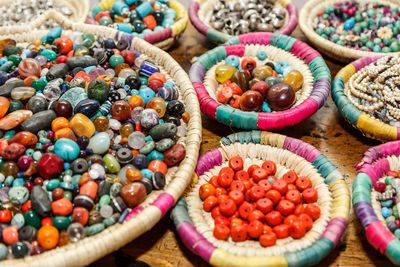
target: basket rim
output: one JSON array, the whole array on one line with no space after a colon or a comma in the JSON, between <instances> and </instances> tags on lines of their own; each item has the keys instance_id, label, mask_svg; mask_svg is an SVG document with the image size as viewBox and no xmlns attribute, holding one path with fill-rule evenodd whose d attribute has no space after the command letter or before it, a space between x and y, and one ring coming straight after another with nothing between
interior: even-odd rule
<instances>
[{"instance_id":1,"label":"basket rim","mask_svg":"<svg viewBox=\"0 0 400 267\"><path fill-rule=\"evenodd\" d=\"M357 50L339 45L325 39L316 33L313 28L312 22L314 18L312 15L315 12L322 10L322 7L338 2L344 2L347 0L327 0L323 1L319 0L309 0L301 9L299 13L299 19L298 23L300 28L309 41L320 51L330 57L341 62L345 62L345 63L364 57L368 57L382 55L387 55L387 56L400 54L400 52L394 52L386 53ZM385 2L393 4L396 4L400 6L398 1L394 0L380 0L381 2ZM373 2L376 0L364 0L364 2Z\"/></svg>"},{"instance_id":2,"label":"basket rim","mask_svg":"<svg viewBox=\"0 0 400 267\"><path fill-rule=\"evenodd\" d=\"M376 61L382 57L382 55L370 57L365 57L354 61L339 70L332 83L332 97L341 115L355 128L361 131L367 137L382 141L400 140L400 127L392 126L377 119L372 117L366 113L357 109L348 99L344 92L346 82L357 72L364 67ZM391 55L383 55L387 57Z\"/></svg>"},{"instance_id":3,"label":"basket rim","mask_svg":"<svg viewBox=\"0 0 400 267\"><path fill-rule=\"evenodd\" d=\"M380 251L380 253L386 255L393 264L400 265L400 259L398 256L400 252L400 240L395 237L386 226L381 221L376 213L371 200L371 195L373 188L373 186L379 178L383 176L386 172L390 170L390 166L388 158L392 156L400 156L400 140L392 141L376 146L369 148L364 154L362 161L356 165L357 174L352 187L352 202L355 212L355 214L364 230L368 241L375 249Z\"/></svg>"},{"instance_id":4,"label":"basket rim","mask_svg":"<svg viewBox=\"0 0 400 267\"><path fill-rule=\"evenodd\" d=\"M234 36L227 34L212 28L208 26L200 19L198 14L201 4L208 0L192 0L189 5L189 17L192 23L197 30L202 34L206 36L209 40L220 44L224 43ZM276 0L287 10L289 17L286 24L282 28L276 32L282 34L289 35L293 32L296 27L298 23L298 12L297 7L293 4L291 0Z\"/></svg>"},{"instance_id":5,"label":"basket rim","mask_svg":"<svg viewBox=\"0 0 400 267\"><path fill-rule=\"evenodd\" d=\"M206 261L213 265L223 266L227 266L231 265L238 266L245 263L246 266L300 266L317 264L323 258L337 245L344 234L348 219L350 208L350 193L342 175L330 161L318 151L315 147L300 140L279 134L256 130L249 132L241 132L233 134L221 139L221 146L228 145L257 144L266 145L289 151L305 159L314 166L325 180L325 183L328 185L333 197L330 220L320 238L308 247L297 251L284 253L280 256L250 257L242 256L237 256L214 246L204 237L197 231L189 215L185 199L182 197L171 212L171 216L177 229L179 235L184 243L191 251L200 256ZM197 176L194 182L205 172L217 165L221 165L223 158L221 148L217 148L208 152L200 157L196 171ZM320 246L325 248L324 252L318 252ZM328 240L329 246L322 243ZM189 192L192 190L189 186Z\"/></svg>"},{"instance_id":6,"label":"basket rim","mask_svg":"<svg viewBox=\"0 0 400 267\"><path fill-rule=\"evenodd\" d=\"M167 53L141 39L108 27L99 26L72 22L54 10L48 10L28 25L2 28L0 26L1 38L14 36L19 43L28 42L28 38L36 39L36 35L45 31L32 31L39 25L48 19L53 19L60 24L64 31L77 31L90 33L100 36L107 36L117 40L126 39L134 49L155 59L157 63L165 68L174 81L180 88L185 104L188 108L191 116L188 126L188 132L186 138L186 157L180 164L173 178L156 199L146 207L137 206L129 213L123 224L117 223L105 229L99 234L87 237L76 243L70 243L65 246L56 248L39 255L25 257L21 259L7 259L0 262L1 266L84 266L118 249L150 229L162 218L178 199L190 181L193 175L198 156L202 132L201 115L195 91L186 73L174 59Z\"/></svg>"},{"instance_id":7,"label":"basket rim","mask_svg":"<svg viewBox=\"0 0 400 267\"><path fill-rule=\"evenodd\" d=\"M182 4L176 0L166 0L169 6L176 11L177 17L174 24L162 30L154 32L142 34L132 34L164 50L169 49L182 34L185 30L187 26L189 19L188 12ZM100 26L95 20L92 13L89 12L86 19L86 23ZM113 0L114 3L117 0ZM89 23L93 21L95 23Z\"/></svg>"},{"instance_id":8,"label":"basket rim","mask_svg":"<svg viewBox=\"0 0 400 267\"><path fill-rule=\"evenodd\" d=\"M253 130L258 129L263 130L280 129L297 124L314 114L317 110L323 106L329 94L331 86L331 76L330 71L321 55L315 50L303 42L292 37L284 35L268 33L251 33L241 35L232 38L225 44L210 50L197 58L190 68L189 76L197 93L202 112L214 119L222 123L239 128ZM206 71L214 64L222 60L231 55L243 56L246 46L251 44L270 45L284 50L293 56L302 59L310 70L314 79L311 94L300 104L287 110L269 113L265 112L253 112L243 111L220 103L211 97L203 84ZM229 113L229 117L221 113ZM234 121L239 119L239 123Z\"/></svg>"}]
</instances>

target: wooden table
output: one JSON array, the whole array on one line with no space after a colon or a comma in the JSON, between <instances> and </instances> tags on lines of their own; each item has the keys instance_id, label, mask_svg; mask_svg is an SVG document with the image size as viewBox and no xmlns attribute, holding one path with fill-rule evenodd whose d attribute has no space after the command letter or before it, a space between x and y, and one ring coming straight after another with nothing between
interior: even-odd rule
<instances>
[{"instance_id":1,"label":"wooden table","mask_svg":"<svg viewBox=\"0 0 400 267\"><path fill-rule=\"evenodd\" d=\"M342 118L330 96L323 107L316 114L299 124L279 132L286 135L300 139L313 145L323 153L339 170L343 174L350 189L356 174L353 168L354 164L361 160L363 154L368 148L379 144L379 142L366 138ZM207 263L187 249L180 240L168 213L150 232L144 234L115 253L107 256L95 262L90 266L125 266L129 263L133 266L144 266L134 262L135 258L152 266L208 266ZM390 266L391 262L370 246L363 233L359 223L353 212L350 217L347 234L342 245L338 247L326 258L318 266ZM188 27L175 46L170 49L170 53L182 66L185 71L189 72L191 59L204 53L214 47L203 35L199 34L193 26L189 23ZM201 149L201 154L218 147L220 138L240 130L227 127L203 115L203 139ZM325 57L333 78L344 65ZM307 41L298 26L292 35L296 38L303 41Z\"/></svg>"}]
</instances>

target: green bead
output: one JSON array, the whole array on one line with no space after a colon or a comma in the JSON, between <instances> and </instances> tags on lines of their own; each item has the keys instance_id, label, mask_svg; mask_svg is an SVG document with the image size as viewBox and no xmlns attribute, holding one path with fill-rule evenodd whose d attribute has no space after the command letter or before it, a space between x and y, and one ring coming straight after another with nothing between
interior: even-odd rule
<instances>
[{"instance_id":1,"label":"green bead","mask_svg":"<svg viewBox=\"0 0 400 267\"><path fill-rule=\"evenodd\" d=\"M374 43L370 41L369 40L366 44L366 48L367 46L370 50L371 49L374 47Z\"/></svg>"},{"instance_id":2,"label":"green bead","mask_svg":"<svg viewBox=\"0 0 400 267\"><path fill-rule=\"evenodd\" d=\"M9 57L9 56L18 54L18 48L12 45L8 45L3 48L3 56Z\"/></svg>"},{"instance_id":3,"label":"green bead","mask_svg":"<svg viewBox=\"0 0 400 267\"><path fill-rule=\"evenodd\" d=\"M29 156L33 156L33 155L35 151L32 149L30 148L26 150L25 153L25 154Z\"/></svg>"},{"instance_id":4,"label":"green bead","mask_svg":"<svg viewBox=\"0 0 400 267\"><path fill-rule=\"evenodd\" d=\"M329 18L329 15L328 14L324 14L323 16L323 20L324 18L325 20Z\"/></svg>"},{"instance_id":5,"label":"green bead","mask_svg":"<svg viewBox=\"0 0 400 267\"><path fill-rule=\"evenodd\" d=\"M60 186L60 180L58 179L53 179L49 180L46 186L47 190L51 191Z\"/></svg>"},{"instance_id":6,"label":"green bead","mask_svg":"<svg viewBox=\"0 0 400 267\"><path fill-rule=\"evenodd\" d=\"M383 41L383 42L386 46L390 46L392 42L392 39L390 38L385 38Z\"/></svg>"},{"instance_id":7,"label":"green bead","mask_svg":"<svg viewBox=\"0 0 400 267\"><path fill-rule=\"evenodd\" d=\"M80 46L79 47L75 49L74 54L74 56L78 56L89 55L90 53L89 48L85 46L82 45Z\"/></svg>"},{"instance_id":8,"label":"green bead","mask_svg":"<svg viewBox=\"0 0 400 267\"><path fill-rule=\"evenodd\" d=\"M353 27L353 33L359 34L361 31L361 27L358 25L357 25Z\"/></svg>"},{"instance_id":9,"label":"green bead","mask_svg":"<svg viewBox=\"0 0 400 267\"><path fill-rule=\"evenodd\" d=\"M386 46L382 48L382 52L384 53L388 53L392 51L391 50L389 47Z\"/></svg>"},{"instance_id":10,"label":"green bead","mask_svg":"<svg viewBox=\"0 0 400 267\"><path fill-rule=\"evenodd\" d=\"M38 135L39 138L47 138L47 134L46 131L42 130L40 130L37 135Z\"/></svg>"},{"instance_id":11,"label":"green bead","mask_svg":"<svg viewBox=\"0 0 400 267\"><path fill-rule=\"evenodd\" d=\"M9 130L11 131L7 131L4 135L3 138L9 140L14 136L16 132L14 131L16 130Z\"/></svg>"},{"instance_id":12,"label":"green bead","mask_svg":"<svg viewBox=\"0 0 400 267\"><path fill-rule=\"evenodd\" d=\"M57 217L53 217L53 226L60 230L67 229L67 228L71 223L71 219L69 217L63 216L55 216Z\"/></svg>"},{"instance_id":13,"label":"green bead","mask_svg":"<svg viewBox=\"0 0 400 267\"><path fill-rule=\"evenodd\" d=\"M27 210L29 211L25 212L24 217L25 221L25 225L29 225L37 229L39 229L41 226L41 221L39 217L36 212L32 210Z\"/></svg>"},{"instance_id":14,"label":"green bead","mask_svg":"<svg viewBox=\"0 0 400 267\"><path fill-rule=\"evenodd\" d=\"M373 48L373 51L376 52L381 52L381 49L379 45L375 45Z\"/></svg>"},{"instance_id":15,"label":"green bead","mask_svg":"<svg viewBox=\"0 0 400 267\"><path fill-rule=\"evenodd\" d=\"M385 179L385 184L388 185L392 184L392 182L394 179L394 177L392 176L387 176Z\"/></svg>"},{"instance_id":16,"label":"green bead","mask_svg":"<svg viewBox=\"0 0 400 267\"><path fill-rule=\"evenodd\" d=\"M12 217L11 225L13 225L17 226L18 229L20 229L24 226L25 222L24 216L20 213L16 213L18 214L15 214L13 218Z\"/></svg>"},{"instance_id":17,"label":"green bead","mask_svg":"<svg viewBox=\"0 0 400 267\"><path fill-rule=\"evenodd\" d=\"M81 46L88 47L92 47L93 43L94 42L89 39L85 39L84 41L83 39Z\"/></svg>"},{"instance_id":18,"label":"green bead","mask_svg":"<svg viewBox=\"0 0 400 267\"><path fill-rule=\"evenodd\" d=\"M70 200L71 202L73 197L72 192L68 191L66 191L65 189L63 196L64 197Z\"/></svg>"},{"instance_id":19,"label":"green bead","mask_svg":"<svg viewBox=\"0 0 400 267\"><path fill-rule=\"evenodd\" d=\"M99 202L99 206L100 208L104 206L105 205L111 204L110 203L111 199L109 195L104 195L100 198Z\"/></svg>"},{"instance_id":20,"label":"green bead","mask_svg":"<svg viewBox=\"0 0 400 267\"><path fill-rule=\"evenodd\" d=\"M332 31L330 27L325 27L323 31L325 33L323 34L330 35Z\"/></svg>"},{"instance_id":21,"label":"green bead","mask_svg":"<svg viewBox=\"0 0 400 267\"><path fill-rule=\"evenodd\" d=\"M393 42L390 46L390 48L391 52L395 52L399 51L399 45L395 42Z\"/></svg>"},{"instance_id":22,"label":"green bead","mask_svg":"<svg viewBox=\"0 0 400 267\"><path fill-rule=\"evenodd\" d=\"M363 20L361 14L356 14L355 19L356 22L361 22Z\"/></svg>"},{"instance_id":23,"label":"green bead","mask_svg":"<svg viewBox=\"0 0 400 267\"><path fill-rule=\"evenodd\" d=\"M40 91L44 89L46 85L46 82L44 80L40 79L35 79L37 80L33 80L31 84L32 87L38 91Z\"/></svg>"},{"instance_id":24,"label":"green bead","mask_svg":"<svg viewBox=\"0 0 400 267\"><path fill-rule=\"evenodd\" d=\"M23 105L21 101L19 100L11 100L9 106L8 113L10 113L17 110L21 110L23 107Z\"/></svg>"},{"instance_id":25,"label":"green bead","mask_svg":"<svg viewBox=\"0 0 400 267\"><path fill-rule=\"evenodd\" d=\"M107 218L103 220L103 224L107 227L108 227L116 223L115 219L112 217L108 217L110 218Z\"/></svg>"},{"instance_id":26,"label":"green bead","mask_svg":"<svg viewBox=\"0 0 400 267\"><path fill-rule=\"evenodd\" d=\"M2 71L9 72L14 65L12 61L8 61L6 62L0 67L0 71Z\"/></svg>"},{"instance_id":27,"label":"green bead","mask_svg":"<svg viewBox=\"0 0 400 267\"><path fill-rule=\"evenodd\" d=\"M343 41L340 40L336 43L339 45L344 46L345 45Z\"/></svg>"},{"instance_id":28,"label":"green bead","mask_svg":"<svg viewBox=\"0 0 400 267\"><path fill-rule=\"evenodd\" d=\"M111 18L107 16L102 16L104 17L101 17L99 21L99 25L106 26L108 26L112 24L113 22Z\"/></svg>"},{"instance_id":29,"label":"green bead","mask_svg":"<svg viewBox=\"0 0 400 267\"><path fill-rule=\"evenodd\" d=\"M376 24L376 21L373 19L369 19L368 22L369 26L372 25Z\"/></svg>"},{"instance_id":30,"label":"green bead","mask_svg":"<svg viewBox=\"0 0 400 267\"><path fill-rule=\"evenodd\" d=\"M92 34L88 33L84 33L83 35L82 33L82 40L87 40L87 39L91 41L93 42L91 43L95 42L95 36Z\"/></svg>"},{"instance_id":31,"label":"green bead","mask_svg":"<svg viewBox=\"0 0 400 267\"><path fill-rule=\"evenodd\" d=\"M13 62L14 66L18 66L18 65L22 60L22 58L20 56L16 55L12 55L7 59L12 62Z\"/></svg>"},{"instance_id":32,"label":"green bead","mask_svg":"<svg viewBox=\"0 0 400 267\"><path fill-rule=\"evenodd\" d=\"M67 169L66 171L65 169L65 175L69 175L72 176L73 175L73 171L71 169Z\"/></svg>"},{"instance_id":33,"label":"green bead","mask_svg":"<svg viewBox=\"0 0 400 267\"><path fill-rule=\"evenodd\" d=\"M332 40L336 42L339 41L340 38L339 35L335 34L331 36Z\"/></svg>"},{"instance_id":34,"label":"green bead","mask_svg":"<svg viewBox=\"0 0 400 267\"><path fill-rule=\"evenodd\" d=\"M104 224L102 223L98 223L90 226L84 227L86 236L89 236L94 235L104 230L105 228Z\"/></svg>"},{"instance_id":35,"label":"green bead","mask_svg":"<svg viewBox=\"0 0 400 267\"><path fill-rule=\"evenodd\" d=\"M53 61L53 60L57 59L57 55L55 51L48 49L46 49L42 51L41 54L42 55L46 57L49 61Z\"/></svg>"},{"instance_id":36,"label":"green bead","mask_svg":"<svg viewBox=\"0 0 400 267\"><path fill-rule=\"evenodd\" d=\"M6 246L2 243L0 243L0 260L1 260L5 259L8 253L8 250Z\"/></svg>"},{"instance_id":37,"label":"green bead","mask_svg":"<svg viewBox=\"0 0 400 267\"><path fill-rule=\"evenodd\" d=\"M118 173L118 172L120 169L121 168L120 165L118 161L114 156L110 154L106 154L103 158L103 160L107 168L110 173Z\"/></svg>"},{"instance_id":38,"label":"green bead","mask_svg":"<svg viewBox=\"0 0 400 267\"><path fill-rule=\"evenodd\" d=\"M0 159L0 170L1 168L5 162L1 156Z\"/></svg>"},{"instance_id":39,"label":"green bead","mask_svg":"<svg viewBox=\"0 0 400 267\"><path fill-rule=\"evenodd\" d=\"M141 84L143 85L147 85L148 83L148 78L143 76L140 76Z\"/></svg>"},{"instance_id":40,"label":"green bead","mask_svg":"<svg viewBox=\"0 0 400 267\"><path fill-rule=\"evenodd\" d=\"M131 22L135 21L136 20L140 20L140 17L135 10L132 10L130 13L129 17Z\"/></svg>"},{"instance_id":41,"label":"green bead","mask_svg":"<svg viewBox=\"0 0 400 267\"><path fill-rule=\"evenodd\" d=\"M322 35L324 31L323 29L319 28L317 30L316 28L316 32L318 35Z\"/></svg>"},{"instance_id":42,"label":"green bead","mask_svg":"<svg viewBox=\"0 0 400 267\"><path fill-rule=\"evenodd\" d=\"M368 22L366 21L362 21L360 24L361 29L363 30L368 27Z\"/></svg>"},{"instance_id":43,"label":"green bead","mask_svg":"<svg viewBox=\"0 0 400 267\"><path fill-rule=\"evenodd\" d=\"M377 37L378 38L376 38L373 40L374 44L378 45L383 42L382 41L381 39Z\"/></svg>"},{"instance_id":44,"label":"green bead","mask_svg":"<svg viewBox=\"0 0 400 267\"><path fill-rule=\"evenodd\" d=\"M366 44L368 41L369 40L367 36L365 35L361 35L360 40L363 44Z\"/></svg>"},{"instance_id":45,"label":"green bead","mask_svg":"<svg viewBox=\"0 0 400 267\"><path fill-rule=\"evenodd\" d=\"M36 144L36 149L38 150L42 150L43 148L43 144L39 142L37 143Z\"/></svg>"},{"instance_id":46,"label":"green bead","mask_svg":"<svg viewBox=\"0 0 400 267\"><path fill-rule=\"evenodd\" d=\"M40 139L39 137L39 142L43 144L48 144L52 141L50 139L41 137Z\"/></svg>"},{"instance_id":47,"label":"green bead","mask_svg":"<svg viewBox=\"0 0 400 267\"><path fill-rule=\"evenodd\" d=\"M367 14L370 18L371 17L375 15L375 10L373 9L368 9Z\"/></svg>"},{"instance_id":48,"label":"green bead","mask_svg":"<svg viewBox=\"0 0 400 267\"><path fill-rule=\"evenodd\" d=\"M396 229L394 232L394 236L395 235L397 239L400 239L400 229Z\"/></svg>"},{"instance_id":49,"label":"green bead","mask_svg":"<svg viewBox=\"0 0 400 267\"><path fill-rule=\"evenodd\" d=\"M111 56L109 60L110 65L114 68L118 65L121 64L125 62L124 59L121 55L115 54Z\"/></svg>"},{"instance_id":50,"label":"green bead","mask_svg":"<svg viewBox=\"0 0 400 267\"><path fill-rule=\"evenodd\" d=\"M140 20L138 20L140 19L133 21L132 25L134 26L135 32L140 33L145 29L146 29L146 25Z\"/></svg>"}]
</instances>

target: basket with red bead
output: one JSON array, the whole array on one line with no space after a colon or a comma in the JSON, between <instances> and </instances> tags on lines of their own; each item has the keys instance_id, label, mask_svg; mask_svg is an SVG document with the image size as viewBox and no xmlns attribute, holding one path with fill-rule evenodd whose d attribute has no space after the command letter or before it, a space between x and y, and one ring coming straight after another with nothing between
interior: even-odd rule
<instances>
[{"instance_id":1,"label":"basket with red bead","mask_svg":"<svg viewBox=\"0 0 400 267\"><path fill-rule=\"evenodd\" d=\"M251 33L232 38L226 45L220 46L200 56L191 67L189 75L197 94L202 112L221 123L243 129L279 129L294 125L304 120L316 112L324 103L329 93L330 87L330 72L320 54L304 43L289 36L267 33Z\"/></svg>"},{"instance_id":2,"label":"basket with red bead","mask_svg":"<svg viewBox=\"0 0 400 267\"><path fill-rule=\"evenodd\" d=\"M338 243L346 228L350 206L350 195L342 175L320 152L310 145L296 139L268 132L253 131L233 134L221 140L222 146L207 153L200 157L196 170L198 181L187 194L186 199L182 199L173 210L172 215L179 234L187 247L213 265L222 266L286 266L309 265L316 264L330 252Z\"/></svg>"}]
</instances>

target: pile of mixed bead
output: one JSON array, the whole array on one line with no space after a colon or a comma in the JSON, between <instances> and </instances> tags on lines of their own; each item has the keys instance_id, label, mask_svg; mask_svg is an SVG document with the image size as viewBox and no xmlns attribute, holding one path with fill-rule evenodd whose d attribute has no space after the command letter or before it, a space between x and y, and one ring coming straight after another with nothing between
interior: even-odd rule
<instances>
[{"instance_id":1,"label":"pile of mixed bead","mask_svg":"<svg viewBox=\"0 0 400 267\"><path fill-rule=\"evenodd\" d=\"M311 180L305 176L299 177L295 171L289 171L280 178L275 177L276 165L273 161L265 161L261 167L257 165L251 165L247 171L243 169L244 163L242 157L236 156L229 159L229 167L222 167L217 177L213 176L208 183L203 184L199 190L199 195L203 201L203 207L206 212L211 212L215 224L213 233L215 238L226 241L229 237L235 242L241 242L257 238L262 246L274 246L278 238L286 238L290 236L295 239L302 238L313 226L313 222L320 217L320 207L315 203L318 199L318 191L312 187Z\"/></svg>"},{"instance_id":2,"label":"pile of mixed bead","mask_svg":"<svg viewBox=\"0 0 400 267\"><path fill-rule=\"evenodd\" d=\"M154 31L159 31L174 24L177 16L176 11L168 6L164 1L153 1L131 0L118 0L112 4L112 10L103 10L97 3L91 10L96 22L101 25L106 26L114 27L121 31L136 34L141 34L150 33Z\"/></svg>"},{"instance_id":3,"label":"pile of mixed bead","mask_svg":"<svg viewBox=\"0 0 400 267\"><path fill-rule=\"evenodd\" d=\"M268 112L285 110L291 107L295 101L296 97L296 91L301 90L304 80L303 75L297 70L296 70L285 61L280 61L276 63L268 62L264 65L258 65L255 59L248 57L240 58L234 55L230 55L225 59L225 63L217 66L215 70L215 79L221 84L217 90L217 101L224 104L229 104L234 108L238 108L244 111L259 111ZM267 56L264 51L260 51L257 55L259 60L265 60Z\"/></svg>"},{"instance_id":4,"label":"pile of mixed bead","mask_svg":"<svg viewBox=\"0 0 400 267\"><path fill-rule=\"evenodd\" d=\"M371 116L380 120L393 126L400 127L400 92L399 88L400 84L400 77L399 73L400 63L400 56L394 56L392 57L383 57L363 68L350 77L350 78L345 89L345 93L351 103L358 109L367 113Z\"/></svg>"},{"instance_id":5,"label":"pile of mixed bead","mask_svg":"<svg viewBox=\"0 0 400 267\"><path fill-rule=\"evenodd\" d=\"M36 254L95 234L117 222L123 222L132 208L142 203L153 189L162 189L166 183L166 174L169 167L177 165L185 156L184 138L189 115L184 110L184 105L178 98L179 94L175 84L167 79L147 56L132 49L126 40L116 42L112 39L97 39L91 34L72 33L68 36L61 37L61 28L54 28L47 35L24 48L17 46L13 40L8 39L0 41L0 51L2 55L0 62L0 199L0 259Z\"/></svg>"},{"instance_id":6,"label":"pile of mixed bead","mask_svg":"<svg viewBox=\"0 0 400 267\"><path fill-rule=\"evenodd\" d=\"M262 32L272 32L278 30L283 27L287 15L285 9L278 4L274 8L275 0L252 0L224 1L222 0L217 2L213 6L213 14L211 17L210 25L217 30L221 31L230 35L237 35L255 31Z\"/></svg>"},{"instance_id":7,"label":"pile of mixed bead","mask_svg":"<svg viewBox=\"0 0 400 267\"><path fill-rule=\"evenodd\" d=\"M314 23L314 30L322 37L340 45L355 49L378 52L395 52L400 51L400 12L398 7L392 7L387 4L381 4L377 2L367 2L352 0L333 4L317 14Z\"/></svg>"},{"instance_id":8,"label":"pile of mixed bead","mask_svg":"<svg viewBox=\"0 0 400 267\"><path fill-rule=\"evenodd\" d=\"M0 6L0 12L1 16L0 22L0 26L9 26L24 23L29 23L47 10L53 9L59 12L63 15L68 17L72 15L73 11L62 3L57 2L53 2L53 0L14 0L9 4ZM39 27L41 29L48 29L56 26L54 21L48 20Z\"/></svg>"},{"instance_id":9,"label":"pile of mixed bead","mask_svg":"<svg viewBox=\"0 0 400 267\"><path fill-rule=\"evenodd\" d=\"M399 219L400 202L398 201L400 198L400 180L396 171L391 170L386 173L386 176L380 178L374 185L374 189L377 193L376 196L376 200L379 201L382 208L381 211L382 216L385 218L388 229L400 240L400 217Z\"/></svg>"}]
</instances>

